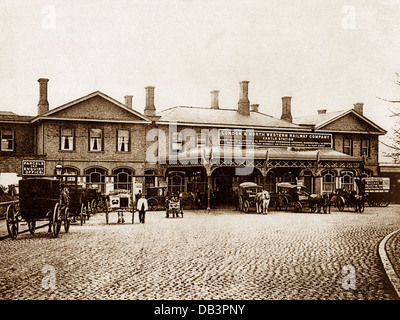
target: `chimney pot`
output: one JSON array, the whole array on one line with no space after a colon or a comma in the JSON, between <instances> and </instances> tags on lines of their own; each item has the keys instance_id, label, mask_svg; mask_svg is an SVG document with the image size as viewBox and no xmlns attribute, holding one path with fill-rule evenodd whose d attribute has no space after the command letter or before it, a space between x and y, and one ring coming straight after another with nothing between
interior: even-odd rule
<instances>
[{"instance_id":1,"label":"chimney pot","mask_svg":"<svg viewBox=\"0 0 400 320\"><path fill-rule=\"evenodd\" d=\"M154 103L154 91L155 87L151 86L147 86L149 87L145 87L146 91L146 105L144 111L144 115L147 116L155 116L156 114L156 109Z\"/></svg>"},{"instance_id":2,"label":"chimney pot","mask_svg":"<svg viewBox=\"0 0 400 320\"><path fill-rule=\"evenodd\" d=\"M128 108L132 109L132 103L133 95L126 95L124 96L125 100L125 104Z\"/></svg>"},{"instance_id":3,"label":"chimney pot","mask_svg":"<svg viewBox=\"0 0 400 320\"><path fill-rule=\"evenodd\" d=\"M326 114L327 110L325 109L320 109L319 111L318 109L318 114Z\"/></svg>"},{"instance_id":4,"label":"chimney pot","mask_svg":"<svg viewBox=\"0 0 400 320\"><path fill-rule=\"evenodd\" d=\"M363 105L365 104L361 103L355 103L354 106L354 110L360 114L363 115Z\"/></svg>"},{"instance_id":5,"label":"chimney pot","mask_svg":"<svg viewBox=\"0 0 400 320\"><path fill-rule=\"evenodd\" d=\"M282 114L281 119L290 122L292 122L291 107L291 98L293 97L286 96L284 97L282 97Z\"/></svg>"},{"instance_id":6,"label":"chimney pot","mask_svg":"<svg viewBox=\"0 0 400 320\"><path fill-rule=\"evenodd\" d=\"M248 85L249 81L242 81L238 84L240 84L240 99L238 103L238 112L243 115L249 115L250 113L250 103L248 97Z\"/></svg>"},{"instance_id":7,"label":"chimney pot","mask_svg":"<svg viewBox=\"0 0 400 320\"><path fill-rule=\"evenodd\" d=\"M38 115L41 115L49 111L49 104L47 98L47 90L48 92L47 84L49 80L49 79L44 78L40 78L39 80L38 78L39 86L39 95L40 97L38 105Z\"/></svg>"},{"instance_id":8,"label":"chimney pot","mask_svg":"<svg viewBox=\"0 0 400 320\"><path fill-rule=\"evenodd\" d=\"M251 104L251 111L254 112L258 112L259 108L259 104Z\"/></svg>"},{"instance_id":9,"label":"chimney pot","mask_svg":"<svg viewBox=\"0 0 400 320\"><path fill-rule=\"evenodd\" d=\"M219 91L217 90L213 90L215 91L211 91L211 109L219 109L219 97L218 99Z\"/></svg>"}]
</instances>

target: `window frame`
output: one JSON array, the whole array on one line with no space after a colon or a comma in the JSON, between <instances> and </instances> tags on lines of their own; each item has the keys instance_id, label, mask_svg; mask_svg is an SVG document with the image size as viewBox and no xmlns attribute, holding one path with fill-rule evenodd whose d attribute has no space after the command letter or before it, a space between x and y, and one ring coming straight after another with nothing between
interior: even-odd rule
<instances>
[{"instance_id":1,"label":"window frame","mask_svg":"<svg viewBox=\"0 0 400 320\"><path fill-rule=\"evenodd\" d=\"M364 152L363 152L366 148L366 152L367 151L365 155L366 157L370 157L371 155L371 139L367 138L363 138L361 139L360 152L361 156L364 156ZM367 146L365 148L363 145L364 142L367 142Z\"/></svg>"},{"instance_id":2,"label":"window frame","mask_svg":"<svg viewBox=\"0 0 400 320\"><path fill-rule=\"evenodd\" d=\"M89 137L88 146L89 144L89 152L103 152L104 150L104 139L103 128L99 128L98 127L94 128L90 128L88 133ZM100 150L94 150L92 149L92 145L91 141L92 139L92 135L91 137L92 130L100 130L100 134L101 134L100 138L94 137L95 138L100 139L100 143L97 144L100 146Z\"/></svg>"},{"instance_id":3,"label":"window frame","mask_svg":"<svg viewBox=\"0 0 400 320\"><path fill-rule=\"evenodd\" d=\"M117 129L116 136L116 151L124 153L132 151L131 150L131 133L129 129ZM120 150L119 145L120 135L118 134L122 131L126 131L128 136L127 135L128 140L126 143L122 143L126 145L127 149L128 150ZM122 144L121 145L122 147Z\"/></svg>"},{"instance_id":4,"label":"window frame","mask_svg":"<svg viewBox=\"0 0 400 320\"><path fill-rule=\"evenodd\" d=\"M343 153L348 155L353 156L353 139L350 137L344 137L343 140ZM349 141L349 145L346 145L346 141ZM346 152L346 149L349 149L349 152Z\"/></svg>"},{"instance_id":5,"label":"window frame","mask_svg":"<svg viewBox=\"0 0 400 320\"><path fill-rule=\"evenodd\" d=\"M0 151L5 152L15 152L15 130L9 129L3 129L1 130L0 131ZM3 135L5 131L7 132L11 132L11 139L8 139L6 143L8 143L11 141L12 144L12 148L10 149L6 148L5 150L3 147Z\"/></svg>"},{"instance_id":6,"label":"window frame","mask_svg":"<svg viewBox=\"0 0 400 320\"><path fill-rule=\"evenodd\" d=\"M75 130L74 128L66 127L60 127L60 151L75 151ZM64 138L63 131L64 130L71 130L71 134L72 133L70 137L71 137L72 141L71 146L72 144L72 148L68 149L65 149L64 147L64 143L63 136Z\"/></svg>"}]
</instances>

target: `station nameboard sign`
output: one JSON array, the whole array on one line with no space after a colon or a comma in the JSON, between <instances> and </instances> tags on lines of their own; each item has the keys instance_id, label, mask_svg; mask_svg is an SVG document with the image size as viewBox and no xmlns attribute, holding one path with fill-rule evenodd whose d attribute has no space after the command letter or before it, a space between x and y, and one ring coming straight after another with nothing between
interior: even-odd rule
<instances>
[{"instance_id":1,"label":"station nameboard sign","mask_svg":"<svg viewBox=\"0 0 400 320\"><path fill-rule=\"evenodd\" d=\"M22 175L40 176L44 176L45 174L45 161L41 160L23 160L22 163Z\"/></svg>"},{"instance_id":2,"label":"station nameboard sign","mask_svg":"<svg viewBox=\"0 0 400 320\"><path fill-rule=\"evenodd\" d=\"M231 129L219 129L219 139L220 145L249 146L246 142L246 137L248 137L251 146L252 143L256 147L280 147L325 148L332 148L332 135L323 133L292 132L280 132L259 130Z\"/></svg>"}]
</instances>

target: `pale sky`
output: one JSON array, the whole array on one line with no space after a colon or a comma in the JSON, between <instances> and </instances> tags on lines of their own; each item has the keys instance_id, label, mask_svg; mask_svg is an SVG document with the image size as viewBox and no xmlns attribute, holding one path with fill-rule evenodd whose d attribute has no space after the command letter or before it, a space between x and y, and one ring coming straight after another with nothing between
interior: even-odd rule
<instances>
[{"instance_id":1,"label":"pale sky","mask_svg":"<svg viewBox=\"0 0 400 320\"><path fill-rule=\"evenodd\" d=\"M294 117L316 113L318 108L333 111L350 109L357 102L364 102L364 114L389 132L394 123L388 118L390 104L376 97L400 100L400 88L395 84L396 73L400 73L400 0L275 0L113 0L0 0L0 77L0 109L23 115L36 115L39 96L38 78L49 78L48 97L51 109L98 90L122 102L126 94L133 95L133 108L143 113L146 86L155 86L155 103L157 110L179 105L210 106L210 90L220 90L220 108L237 108L240 81L249 80L249 102L260 104L260 111L276 117L281 116L281 96L292 96L292 113Z\"/></svg>"}]
</instances>

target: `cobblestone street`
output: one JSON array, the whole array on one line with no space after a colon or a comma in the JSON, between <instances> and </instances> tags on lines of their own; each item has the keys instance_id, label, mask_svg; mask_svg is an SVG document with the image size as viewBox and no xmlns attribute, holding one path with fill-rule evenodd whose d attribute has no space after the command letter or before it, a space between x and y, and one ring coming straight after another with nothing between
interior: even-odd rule
<instances>
[{"instance_id":1,"label":"cobblestone street","mask_svg":"<svg viewBox=\"0 0 400 320\"><path fill-rule=\"evenodd\" d=\"M390 206L386 208L367 208L363 214L351 212L334 212L330 215L302 213L272 212L268 215L246 214L224 210L216 210L208 214L203 211L186 211L184 218L166 219L163 212L148 212L145 224L139 224L135 212L135 224L131 224L131 214L125 214L126 224L117 224L117 214L112 212L110 225L105 225L105 214L101 213L94 216L84 225L72 224L68 234L62 229L57 240L44 228L37 230L34 236L27 233L20 234L16 240L6 239L0 241L0 299L220 299L386 299L397 299L381 266L377 251L378 244L387 234L400 228L400 206ZM355 267L355 289L344 289L341 282L347 274L342 272L345 266ZM43 289L43 279L48 277L47 266L55 270L55 289Z\"/></svg>"}]
</instances>

